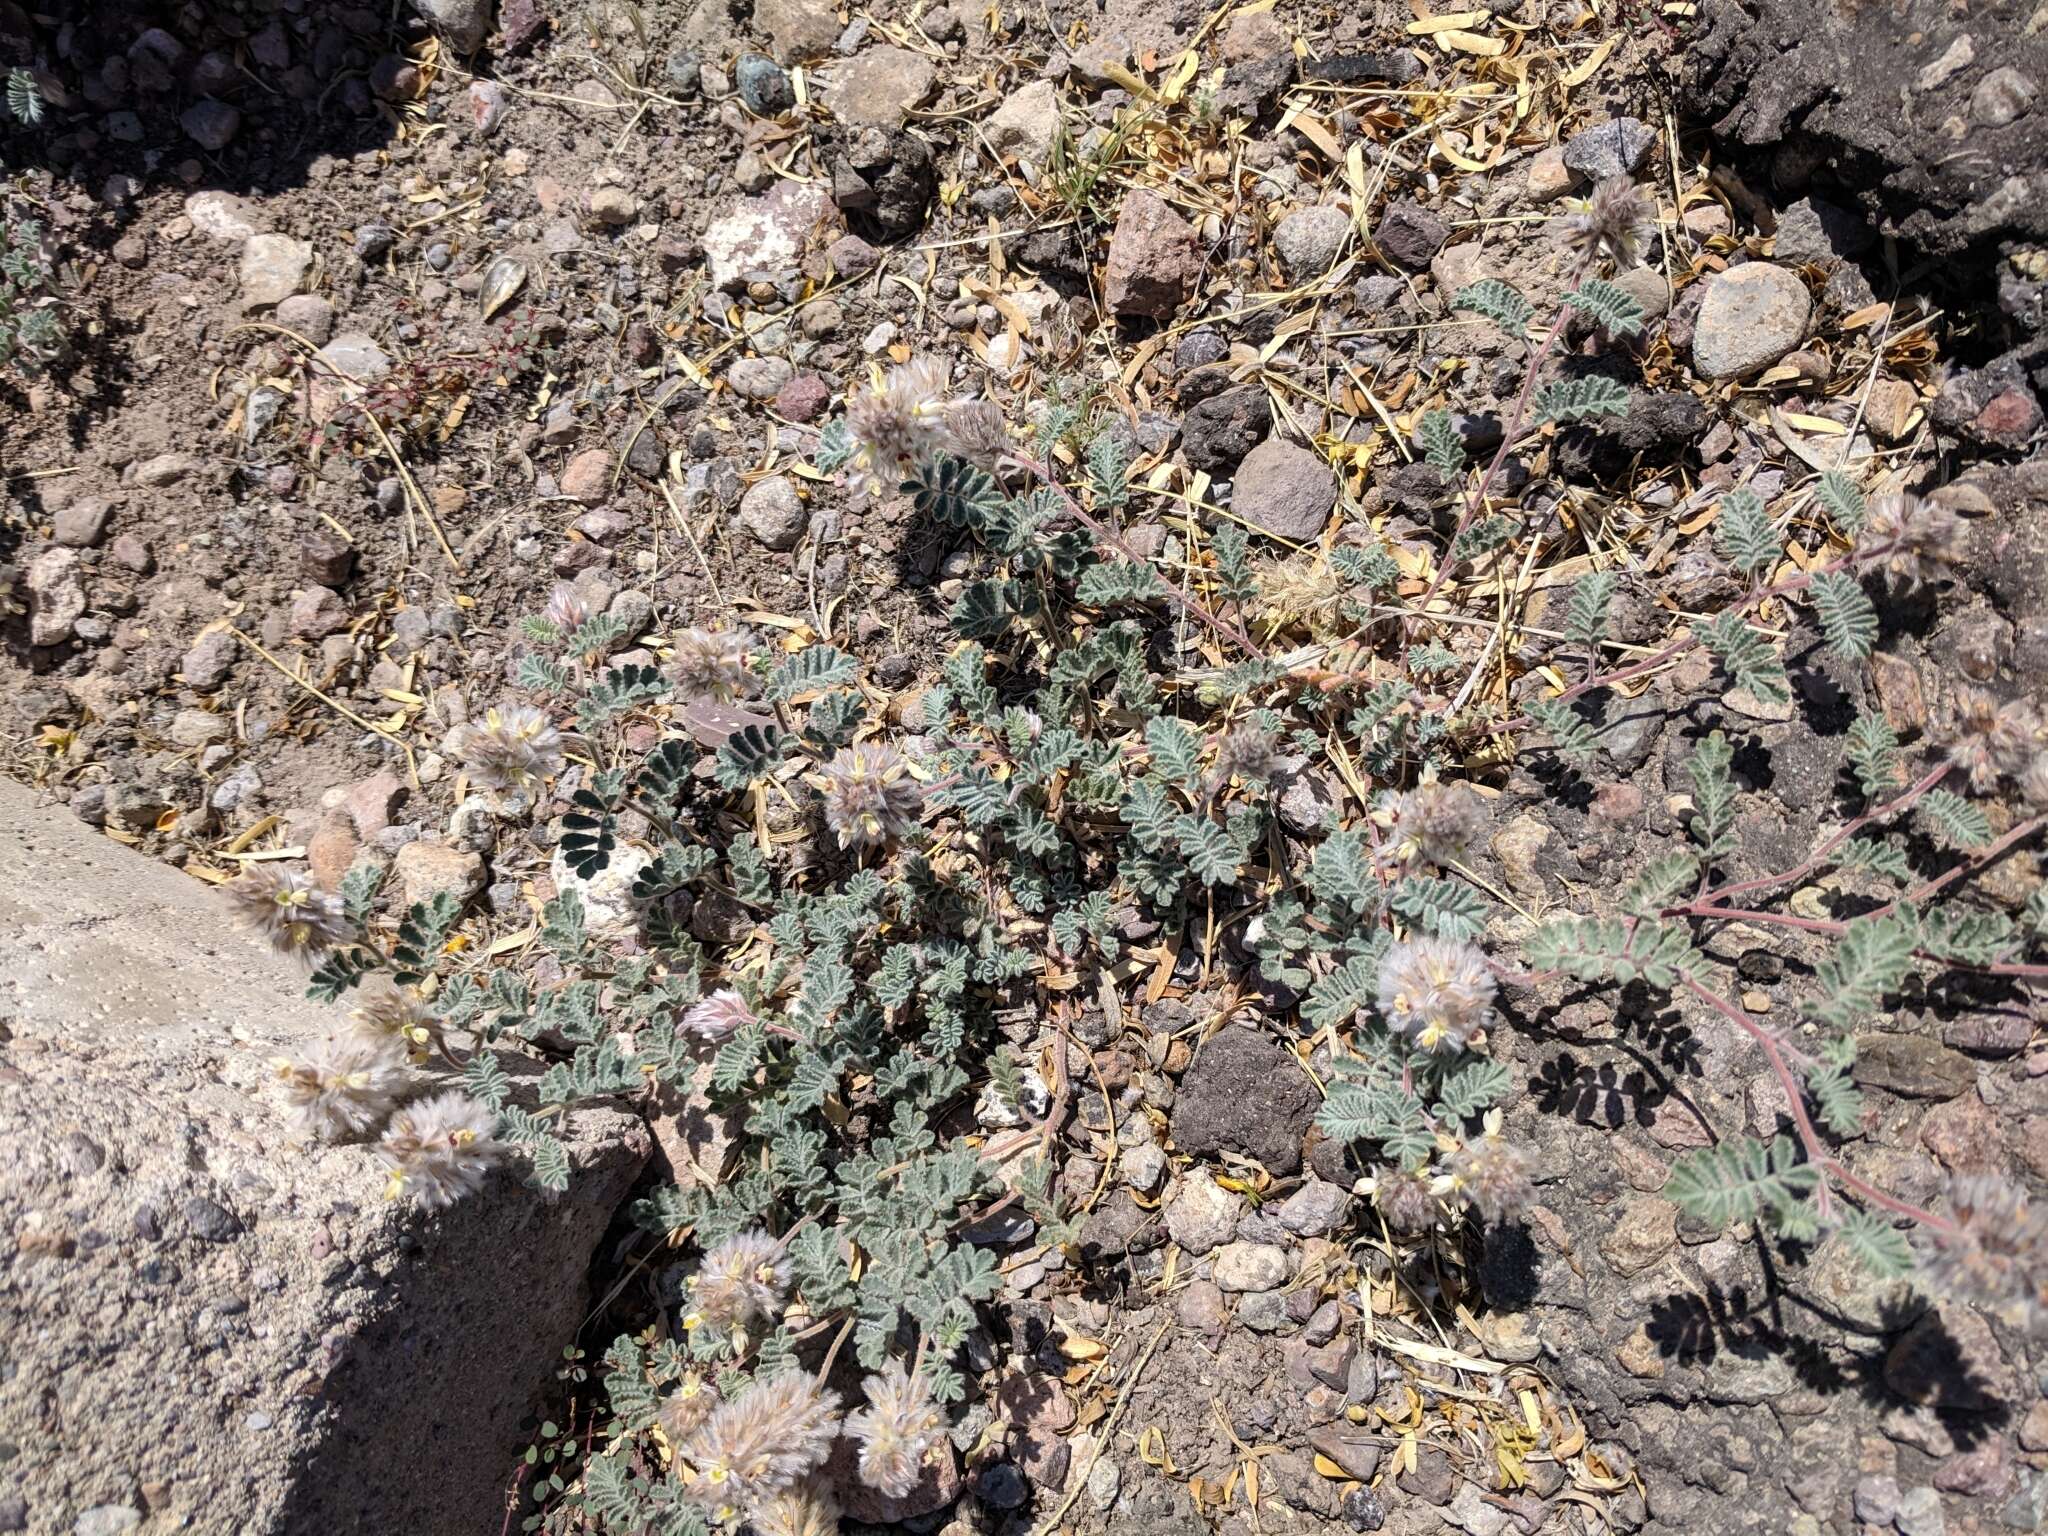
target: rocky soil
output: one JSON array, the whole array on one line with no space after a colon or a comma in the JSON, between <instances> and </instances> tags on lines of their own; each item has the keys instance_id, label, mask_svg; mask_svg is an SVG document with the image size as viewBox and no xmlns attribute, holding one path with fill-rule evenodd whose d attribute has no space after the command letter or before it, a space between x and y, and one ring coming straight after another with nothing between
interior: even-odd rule
<instances>
[{"instance_id":1,"label":"rocky soil","mask_svg":"<svg viewBox=\"0 0 2048 1536\"><path fill-rule=\"evenodd\" d=\"M1743 873L1795 864L1833 824L1848 705L1872 702L1910 742L1941 731L1964 682L2038 691L2048 671L2048 475L2040 468L2042 59L2017 14L1854 10L1822 0L1616 8L1495 0L1452 18L1403 5L901 4L422 0L406 7L199 4L0 7L0 59L39 82L44 120L0 128L9 210L42 218L67 269L73 354L47 377L0 376L0 753L47 806L189 874L195 902L254 855L303 862L325 883L371 857L403 900L454 892L477 951L520 944L549 895L563 798L509 824L467 793L449 734L512 691L530 617L560 581L625 622L612 663L657 662L676 629L725 622L856 651L907 712L954 641L944 616L986 556L889 496L867 501L810 468L820 426L875 366L926 355L1021 418L1086 385L1117 411L1137 464L1128 540L1176 569L1197 526L1244 523L1275 570L1309 573L1332 547L1383 538L1413 573L1456 514L1413 440L1423 410L1448 404L1475 453L1497 443L1526 349L1447 303L1478 277L1506 277L1546 311L1569 284L1552 220L1597 178L1634 175L1659 202L1653 250L1624 284L1649 315L1623 421L1558 433L1529 473L1572 479L1559 513L1627 565L1618 639L1644 645L1735 590L1705 541L1716 498L1850 460L1886 487L1964 480L1974 542L1956 585L1888 612L1873 700L1848 700L1811 643L1791 707L1727 697L1698 656L1659 676L1607 730L1591 782L1537 758L1479 774L1494 831L1473 872L1508 899L1500 932L1626 879L1675 832L1691 745L1718 720L1769 810L1744 824ZM908 1531L1243 1532L2000 1532L2048 1523L2048 1418L2036 1346L1999 1324L1781 1260L1753 1237L1695 1231L1659 1193L1672 1160L1720 1128L1770 1132L1782 1111L1755 1051L1690 1011L1622 1013L1559 988L1508 993L1515 1133L1543 1149L1538 1208L1458 1250L1402 1248L1350 1192L1359 1171L1313 1131L1318 1061L1220 988L1190 944L1153 993L1026 1048L1069 1052L1061 1188L1087 1215L1077 1249L1003 1230L1007 1278L954 1481L902 1517ZM1873 1021L1862 1062L1879 1121L1847 1155L1862 1173L1919 1200L1975 1165L2048 1181L2048 1060L2035 997L2016 988L1931 995ZM15 1430L0 1427L0 1530L175 1529L140 1492L128 1527L30 1506L7 1483ZM1723 938L1760 1012L1813 960L1777 932ZM1524 581L1515 666L1551 663L1569 570ZM1293 832L1362 808L1338 776L1302 775L1279 808ZM531 1417L500 1426L506 1469L544 1419L592 1413L537 1379ZM658 1299L623 1279L586 1340L644 1326ZM2022 902L2039 876L2002 865L1992 896Z\"/></svg>"}]
</instances>

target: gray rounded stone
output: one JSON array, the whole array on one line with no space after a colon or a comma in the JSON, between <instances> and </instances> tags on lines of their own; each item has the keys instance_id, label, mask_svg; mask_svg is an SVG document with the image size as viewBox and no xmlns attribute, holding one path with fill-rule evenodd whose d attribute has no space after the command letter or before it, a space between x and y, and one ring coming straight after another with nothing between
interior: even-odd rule
<instances>
[{"instance_id":1,"label":"gray rounded stone","mask_svg":"<svg viewBox=\"0 0 2048 1536\"><path fill-rule=\"evenodd\" d=\"M742 524L760 543L771 550L786 551L798 544L808 526L809 512L790 479L772 475L751 487L741 499L739 516Z\"/></svg>"},{"instance_id":2,"label":"gray rounded stone","mask_svg":"<svg viewBox=\"0 0 2048 1536\"><path fill-rule=\"evenodd\" d=\"M1260 443L1243 460L1234 479L1233 510L1260 529L1296 543L1310 543L1319 538L1336 500L1336 483L1329 465L1316 453L1276 437Z\"/></svg>"},{"instance_id":3,"label":"gray rounded stone","mask_svg":"<svg viewBox=\"0 0 2048 1536\"><path fill-rule=\"evenodd\" d=\"M788 73L772 59L760 54L741 55L734 69L735 86L743 103L750 111L765 117L777 116L795 105L795 93Z\"/></svg>"},{"instance_id":4,"label":"gray rounded stone","mask_svg":"<svg viewBox=\"0 0 2048 1536\"><path fill-rule=\"evenodd\" d=\"M1273 230L1274 247L1290 279L1298 282L1325 272L1335 263L1351 230L1352 217L1340 207L1321 205L1289 213Z\"/></svg>"},{"instance_id":5,"label":"gray rounded stone","mask_svg":"<svg viewBox=\"0 0 2048 1536\"><path fill-rule=\"evenodd\" d=\"M1740 378L1761 370L1790 352L1805 336L1813 302L1804 284L1789 270L1767 263L1753 262L1722 272L1710 280L1696 321L1693 345L1695 369L1702 377L1712 380Z\"/></svg>"}]
</instances>

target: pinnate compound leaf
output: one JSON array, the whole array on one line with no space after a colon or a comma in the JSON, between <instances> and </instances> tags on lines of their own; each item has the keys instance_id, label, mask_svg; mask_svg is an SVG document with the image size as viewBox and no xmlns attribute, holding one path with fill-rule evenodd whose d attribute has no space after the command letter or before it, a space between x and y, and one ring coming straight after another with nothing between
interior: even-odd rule
<instances>
[{"instance_id":1,"label":"pinnate compound leaf","mask_svg":"<svg viewBox=\"0 0 2048 1536\"><path fill-rule=\"evenodd\" d=\"M1720 513L1714 528L1714 545L1721 558L1751 577L1759 576L1777 562L1781 552L1780 537L1758 494L1746 486L1729 491L1722 499Z\"/></svg>"},{"instance_id":2,"label":"pinnate compound leaf","mask_svg":"<svg viewBox=\"0 0 2048 1536\"><path fill-rule=\"evenodd\" d=\"M1535 311L1531 302L1512 286L1497 278L1486 278L1466 286L1455 293L1451 301L1452 309L1469 311L1491 320L1509 335L1519 339L1526 336L1528 323Z\"/></svg>"},{"instance_id":3,"label":"pinnate compound leaf","mask_svg":"<svg viewBox=\"0 0 2048 1536\"><path fill-rule=\"evenodd\" d=\"M1847 660L1863 660L1872 653L1879 630L1879 622L1875 607L1857 579L1846 571L1821 572L1814 577L1810 590L1823 634L1830 648Z\"/></svg>"},{"instance_id":4,"label":"pinnate compound leaf","mask_svg":"<svg viewBox=\"0 0 2048 1536\"><path fill-rule=\"evenodd\" d=\"M1193 785L1199 774L1200 738L1180 722L1165 716L1158 716L1147 722L1145 736L1152 755L1153 770L1165 782L1186 787Z\"/></svg>"},{"instance_id":5,"label":"pinnate compound leaf","mask_svg":"<svg viewBox=\"0 0 2048 1536\"><path fill-rule=\"evenodd\" d=\"M1664 1194L1688 1214L1718 1229L1802 1202L1819 1181L1816 1169L1801 1161L1792 1139L1781 1135L1768 1143L1749 1137L1740 1137L1686 1154L1677 1161L1664 1187Z\"/></svg>"},{"instance_id":6,"label":"pinnate compound leaf","mask_svg":"<svg viewBox=\"0 0 2048 1536\"><path fill-rule=\"evenodd\" d=\"M808 646L776 667L768 681L766 695L771 701L785 703L803 694L825 690L851 682L857 674L858 665L855 659L832 644L819 643Z\"/></svg>"},{"instance_id":7,"label":"pinnate compound leaf","mask_svg":"<svg viewBox=\"0 0 2048 1536\"><path fill-rule=\"evenodd\" d=\"M1595 277L1586 279L1565 298L1567 302L1613 336L1622 337L1632 336L1642 329L1646 315L1640 303L1624 289L1608 280Z\"/></svg>"},{"instance_id":8,"label":"pinnate compound leaf","mask_svg":"<svg viewBox=\"0 0 2048 1536\"><path fill-rule=\"evenodd\" d=\"M1538 421L1564 423L1592 418L1625 415L1628 407L1630 395L1626 387L1603 375L1594 374L1567 380L1555 380L1546 384L1537 392L1535 407Z\"/></svg>"},{"instance_id":9,"label":"pinnate compound leaf","mask_svg":"<svg viewBox=\"0 0 2048 1536\"><path fill-rule=\"evenodd\" d=\"M1685 928L1675 922L1639 921L1633 929L1622 919L1570 917L1551 921L1527 942L1528 958L1534 969L1559 970L1583 980L1627 983L1639 979L1661 989L1670 989L1692 975L1700 962Z\"/></svg>"},{"instance_id":10,"label":"pinnate compound leaf","mask_svg":"<svg viewBox=\"0 0 2048 1536\"><path fill-rule=\"evenodd\" d=\"M1620 910L1633 916L1651 917L1696 885L1700 870L1699 859L1686 852L1672 852L1653 858L1623 889L1617 901Z\"/></svg>"},{"instance_id":11,"label":"pinnate compound leaf","mask_svg":"<svg viewBox=\"0 0 2048 1536\"><path fill-rule=\"evenodd\" d=\"M1821 475L1816 491L1816 498L1833 519L1840 530L1846 533L1854 533L1861 528L1867 513L1865 498L1852 479L1838 471L1829 471Z\"/></svg>"},{"instance_id":12,"label":"pinnate compound leaf","mask_svg":"<svg viewBox=\"0 0 2048 1536\"><path fill-rule=\"evenodd\" d=\"M1918 925L1908 912L1902 911L1850 921L1835 947L1815 971L1817 997L1805 1006L1809 1014L1842 1030L1858 1026L1879 1009L1884 997L1896 989L1909 971L1918 939Z\"/></svg>"},{"instance_id":13,"label":"pinnate compound leaf","mask_svg":"<svg viewBox=\"0 0 2048 1536\"><path fill-rule=\"evenodd\" d=\"M1596 730L1564 701L1532 700L1526 707L1530 718L1550 735L1554 749L1569 762L1583 771L1591 769L1598 754L1598 738Z\"/></svg>"},{"instance_id":14,"label":"pinnate compound leaf","mask_svg":"<svg viewBox=\"0 0 2048 1536\"><path fill-rule=\"evenodd\" d=\"M1732 770L1733 751L1724 733L1716 729L1698 744L1688 762L1696 814L1691 830L1709 859L1726 854L1735 849L1734 814L1736 791Z\"/></svg>"},{"instance_id":15,"label":"pinnate compound leaf","mask_svg":"<svg viewBox=\"0 0 2048 1536\"><path fill-rule=\"evenodd\" d=\"M734 791L745 789L752 781L773 771L787 756L788 737L775 725L748 724L735 732L718 749L715 760L715 776L722 787Z\"/></svg>"},{"instance_id":16,"label":"pinnate compound leaf","mask_svg":"<svg viewBox=\"0 0 2048 1536\"><path fill-rule=\"evenodd\" d=\"M1851 724L1847 734L1845 754L1866 799L1875 802L1901 787L1899 737L1882 714L1860 713Z\"/></svg>"},{"instance_id":17,"label":"pinnate compound leaf","mask_svg":"<svg viewBox=\"0 0 2048 1536\"><path fill-rule=\"evenodd\" d=\"M1916 808L1919 814L1950 846L1962 850L1979 848L1992 841L1992 829L1983 810L1951 791L1937 788L1927 792L1918 802Z\"/></svg>"},{"instance_id":18,"label":"pinnate compound leaf","mask_svg":"<svg viewBox=\"0 0 2048 1536\"><path fill-rule=\"evenodd\" d=\"M1861 1209L1851 1211L1833 1235L1843 1246L1872 1276L1882 1280L1904 1279L1915 1270L1914 1256L1905 1236L1885 1214Z\"/></svg>"},{"instance_id":19,"label":"pinnate compound leaf","mask_svg":"<svg viewBox=\"0 0 2048 1536\"><path fill-rule=\"evenodd\" d=\"M1339 831L1326 839L1314 852L1307 879L1311 889L1324 902L1357 915L1377 908L1382 888L1374 872L1372 851L1364 832L1356 828Z\"/></svg>"},{"instance_id":20,"label":"pinnate compound leaf","mask_svg":"<svg viewBox=\"0 0 2048 1536\"><path fill-rule=\"evenodd\" d=\"M1620 584L1620 575L1612 571L1588 572L1574 584L1567 609L1564 632L1567 642L1587 646L1596 645L1606 637L1611 602Z\"/></svg>"},{"instance_id":21,"label":"pinnate compound leaf","mask_svg":"<svg viewBox=\"0 0 2048 1536\"><path fill-rule=\"evenodd\" d=\"M1472 888L1456 880L1434 877L1410 876L1401 880L1393 889L1389 900L1393 910L1413 924L1436 936L1456 940L1475 938L1483 929L1485 921L1485 903Z\"/></svg>"},{"instance_id":22,"label":"pinnate compound leaf","mask_svg":"<svg viewBox=\"0 0 2048 1536\"><path fill-rule=\"evenodd\" d=\"M1462 474L1466 461L1466 452L1462 437L1450 413L1440 408L1426 413L1422 419L1418 434L1425 460L1449 481Z\"/></svg>"},{"instance_id":23,"label":"pinnate compound leaf","mask_svg":"<svg viewBox=\"0 0 2048 1536\"><path fill-rule=\"evenodd\" d=\"M1912 877L1905 849L1894 839L1881 840L1859 836L1851 839L1836 851L1835 858L1842 868L1850 870L1866 870L1903 883Z\"/></svg>"},{"instance_id":24,"label":"pinnate compound leaf","mask_svg":"<svg viewBox=\"0 0 2048 1536\"><path fill-rule=\"evenodd\" d=\"M1791 698L1790 684L1782 662L1773 648L1734 611L1729 610L1694 625L1694 635L1710 651L1736 685L1749 691L1758 701L1786 704Z\"/></svg>"}]
</instances>

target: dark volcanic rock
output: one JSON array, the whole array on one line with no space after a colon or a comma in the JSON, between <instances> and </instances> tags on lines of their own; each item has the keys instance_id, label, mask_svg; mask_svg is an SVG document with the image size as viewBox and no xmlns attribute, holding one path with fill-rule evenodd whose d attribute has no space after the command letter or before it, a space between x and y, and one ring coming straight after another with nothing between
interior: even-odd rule
<instances>
[{"instance_id":1,"label":"dark volcanic rock","mask_svg":"<svg viewBox=\"0 0 2048 1536\"><path fill-rule=\"evenodd\" d=\"M1183 1078L1170 1122L1175 1145L1180 1151L1200 1156L1229 1151L1255 1158L1275 1174L1291 1174L1300 1170L1302 1138L1312 1122L1320 1097L1298 1061L1275 1039L1251 1029L1232 1024L1206 1042Z\"/></svg>"},{"instance_id":2,"label":"dark volcanic rock","mask_svg":"<svg viewBox=\"0 0 2048 1536\"><path fill-rule=\"evenodd\" d=\"M1263 386L1239 386L1201 400L1188 411L1182 426L1184 450L1189 466L1215 474L1230 472L1264 437L1271 423L1271 407Z\"/></svg>"}]
</instances>

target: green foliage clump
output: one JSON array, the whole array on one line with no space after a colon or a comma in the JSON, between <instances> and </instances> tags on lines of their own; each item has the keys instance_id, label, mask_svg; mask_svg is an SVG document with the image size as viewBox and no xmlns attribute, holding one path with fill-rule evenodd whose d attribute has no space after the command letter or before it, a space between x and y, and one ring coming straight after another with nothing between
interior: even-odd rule
<instances>
[{"instance_id":1,"label":"green foliage clump","mask_svg":"<svg viewBox=\"0 0 2048 1536\"><path fill-rule=\"evenodd\" d=\"M0 366L11 367L20 377L35 378L62 362L69 353L69 338L63 321L61 278L45 225L18 200L8 199L0 211Z\"/></svg>"}]
</instances>

